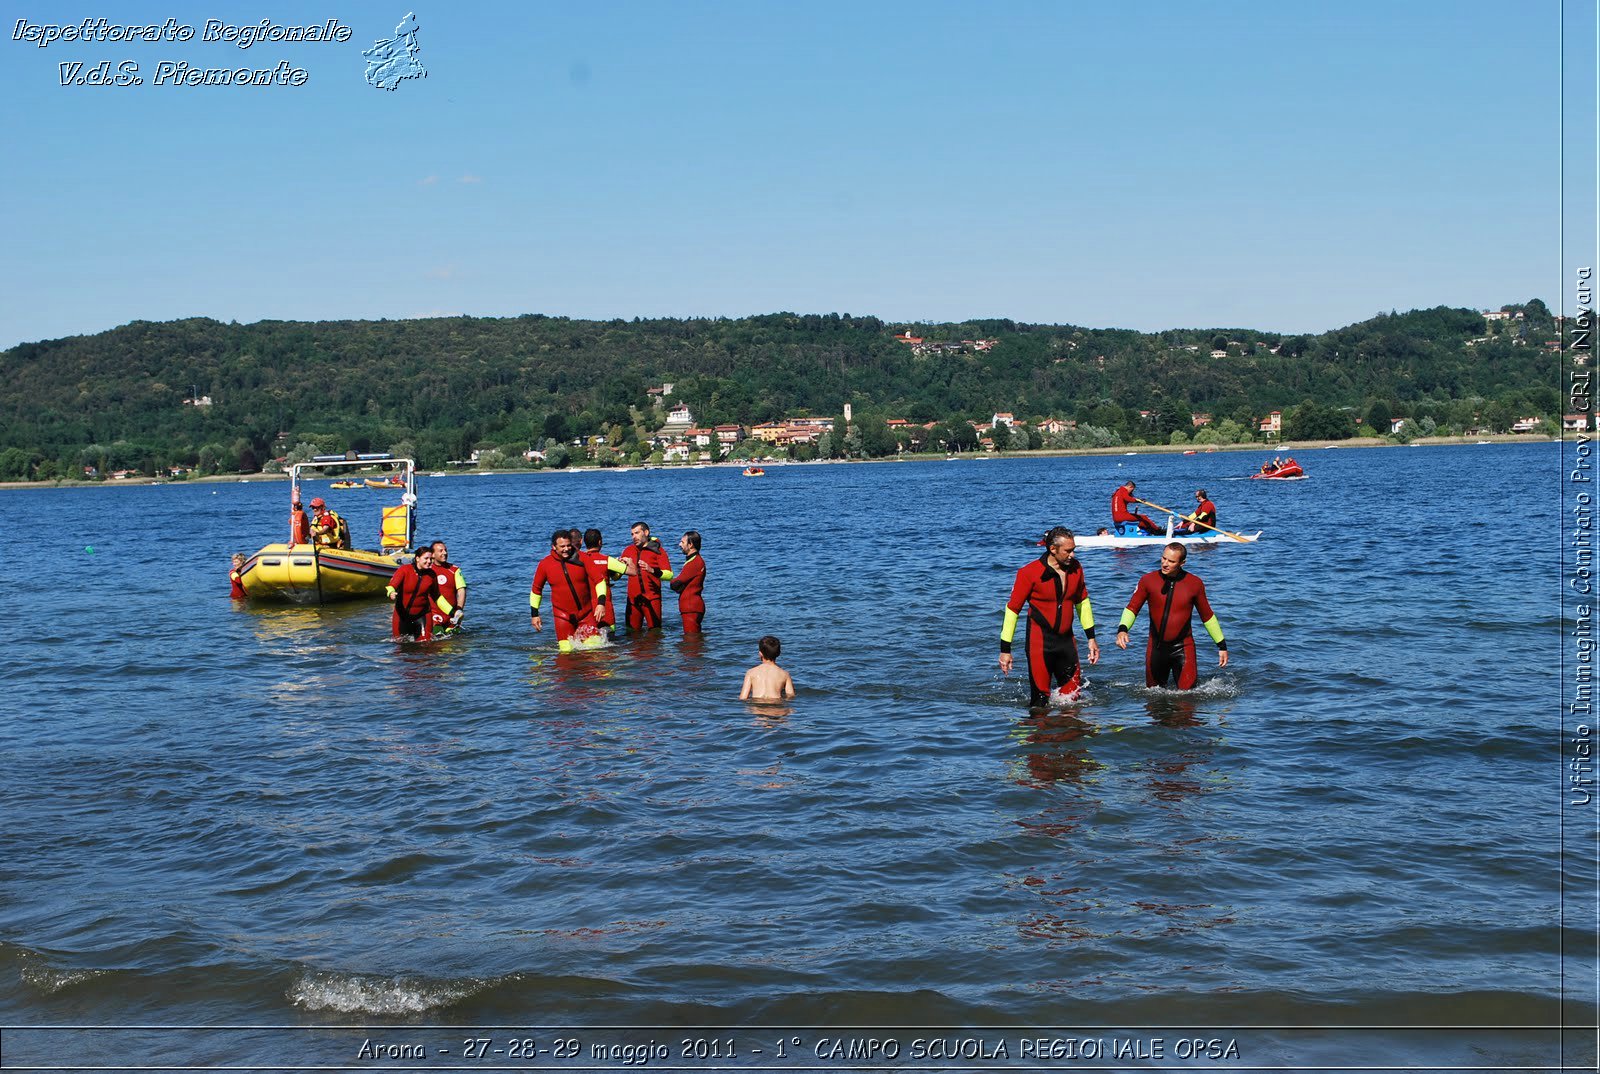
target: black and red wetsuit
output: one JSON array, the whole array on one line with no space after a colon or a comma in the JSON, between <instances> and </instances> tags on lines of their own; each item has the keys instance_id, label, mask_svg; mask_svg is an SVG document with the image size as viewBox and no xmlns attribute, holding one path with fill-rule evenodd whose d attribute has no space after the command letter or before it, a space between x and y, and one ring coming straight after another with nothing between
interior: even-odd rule
<instances>
[{"instance_id":1,"label":"black and red wetsuit","mask_svg":"<svg viewBox=\"0 0 1600 1074\"><path fill-rule=\"evenodd\" d=\"M551 617L554 624L559 650L569 652L573 647L571 637L585 621L593 619L596 612L595 591L586 563L576 554L564 559L557 557L553 551L539 563L531 585L530 604L534 616L538 615L543 587L548 583L551 593Z\"/></svg>"},{"instance_id":2,"label":"black and red wetsuit","mask_svg":"<svg viewBox=\"0 0 1600 1074\"><path fill-rule=\"evenodd\" d=\"M1073 610L1077 611L1086 639L1094 639L1093 616L1081 566L1074 559L1059 573L1050 563L1049 553L1018 570L1003 618L1000 648L1002 653L1010 653L1015 624L1025 602L1029 607L1027 638L1027 663L1031 689L1030 708L1048 706L1052 678L1068 694L1081 685L1081 671L1072 629Z\"/></svg>"},{"instance_id":3,"label":"black and red wetsuit","mask_svg":"<svg viewBox=\"0 0 1600 1074\"><path fill-rule=\"evenodd\" d=\"M1141 607L1148 603L1151 629L1146 654L1146 680L1149 687L1167 686L1170 678L1178 689L1191 689L1197 684L1198 675L1191 621L1192 614L1198 610L1203 625L1221 652L1227 647L1220 625L1208 602L1203 581L1180 568L1169 577L1156 570L1142 576L1122 615L1118 630L1125 631L1133 624Z\"/></svg>"},{"instance_id":4,"label":"black and red wetsuit","mask_svg":"<svg viewBox=\"0 0 1600 1074\"><path fill-rule=\"evenodd\" d=\"M643 545L631 544L620 554L623 561L634 561L638 566L637 573L628 577L626 622L630 631L662 626L662 609L661 582L672 577L669 558L658 539L652 537ZM654 571L645 568L654 567Z\"/></svg>"},{"instance_id":5,"label":"black and red wetsuit","mask_svg":"<svg viewBox=\"0 0 1600 1074\"><path fill-rule=\"evenodd\" d=\"M705 612L703 589L705 578L705 564L698 552L690 552L682 567L670 581L670 586L679 596L679 607L685 634L702 632Z\"/></svg>"},{"instance_id":6,"label":"black and red wetsuit","mask_svg":"<svg viewBox=\"0 0 1600 1074\"><path fill-rule=\"evenodd\" d=\"M1128 505L1134 493L1125 485L1119 487L1114 491L1111 502L1112 521L1115 532L1120 535L1126 534L1128 524L1136 524L1144 533L1164 534L1166 530L1148 517L1131 510Z\"/></svg>"},{"instance_id":7,"label":"black and red wetsuit","mask_svg":"<svg viewBox=\"0 0 1600 1074\"><path fill-rule=\"evenodd\" d=\"M402 565L392 576L387 590L394 605L392 617L392 633L395 638L413 637L419 640L430 640L432 636L431 610L439 609L447 616L454 610L441 596L437 580L432 570L418 571L414 562Z\"/></svg>"}]
</instances>

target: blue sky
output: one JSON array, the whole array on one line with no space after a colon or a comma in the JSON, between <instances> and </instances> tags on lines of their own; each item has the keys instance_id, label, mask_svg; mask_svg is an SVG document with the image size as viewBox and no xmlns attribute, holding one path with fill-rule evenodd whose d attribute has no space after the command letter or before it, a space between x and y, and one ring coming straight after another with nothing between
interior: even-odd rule
<instances>
[{"instance_id":1,"label":"blue sky","mask_svg":"<svg viewBox=\"0 0 1600 1074\"><path fill-rule=\"evenodd\" d=\"M1560 262L1561 2L1092 3L1069 0L630 2L189 4L113 4L7 3L0 78L7 162L0 344L98 331L135 319L341 319L437 315L734 316L781 310L875 314L893 322L987 317L1125 328L1232 327L1316 332L1395 309L1444 305L1488 307L1535 297L1570 306L1570 266L1594 259L1594 3L1567 0L1567 267ZM223 18L302 25L337 18L355 31L348 44L31 43L11 39L16 22L177 21L198 27ZM364 84L362 52L410 11L415 10L426 77L387 93ZM310 74L304 87L174 87L149 84L162 59L209 67L297 65ZM59 62L138 62L143 87L61 87Z\"/></svg>"}]
</instances>

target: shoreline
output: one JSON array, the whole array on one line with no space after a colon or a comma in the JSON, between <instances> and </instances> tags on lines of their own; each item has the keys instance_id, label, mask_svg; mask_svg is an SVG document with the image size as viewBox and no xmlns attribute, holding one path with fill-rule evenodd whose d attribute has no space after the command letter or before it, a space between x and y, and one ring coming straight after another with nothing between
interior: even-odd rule
<instances>
[{"instance_id":1,"label":"shoreline","mask_svg":"<svg viewBox=\"0 0 1600 1074\"><path fill-rule=\"evenodd\" d=\"M964 461L1089 456L1118 456L1150 454L1181 454L1190 450L1197 454L1262 452L1279 455L1326 448L1349 449L1402 448L1412 446L1474 446L1486 442L1497 445L1565 442L1566 437L1546 439L1526 434L1492 434L1482 437L1417 437L1406 445L1375 437L1336 440L1286 441L1273 444L1183 445L1157 445L1046 449L998 452L969 452L951 456L921 453L871 459L781 460L769 464L776 466L807 465L846 465L948 460ZM169 485L228 484L287 481L287 474L262 472L253 474L219 475L181 479L146 477L112 480L69 481L65 480L0 482L0 491L39 489L80 489ZM748 465L768 465L740 460L711 463L681 463L618 467L574 466L559 470L535 469L460 470L447 473L448 477L491 475L540 475L567 471L614 470L641 471L647 468L676 471L697 468L742 468Z\"/></svg>"}]
</instances>

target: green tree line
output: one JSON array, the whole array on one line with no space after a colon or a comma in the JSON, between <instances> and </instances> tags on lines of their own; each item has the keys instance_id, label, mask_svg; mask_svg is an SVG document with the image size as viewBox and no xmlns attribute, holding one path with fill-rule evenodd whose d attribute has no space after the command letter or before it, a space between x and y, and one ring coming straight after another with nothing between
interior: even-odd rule
<instances>
[{"instance_id":1,"label":"green tree line","mask_svg":"<svg viewBox=\"0 0 1600 1074\"><path fill-rule=\"evenodd\" d=\"M780 313L733 319L580 320L545 316L362 321L224 323L209 319L133 323L97 334L21 344L0 354L8 384L0 430L0 479L79 477L85 467L155 473L177 465L199 472L251 472L292 450L407 451L429 468L489 451L506 460L529 448L604 435L612 459L643 457L663 415L645 389L671 381L671 402L689 404L699 425L752 424L794 415L834 416L838 431L821 453L883 454L907 448L907 437L881 427L888 416L942 425L921 446L960 451L977 445L968 423L1007 410L1024 422L1050 416L1079 423L1078 441L1163 442L1195 436L1190 415L1202 411L1246 437L1271 409L1320 436L1351 435L1359 418L1409 417L1436 430L1501 429L1523 415L1559 419L1558 360L1543 344L1557 336L1550 312L1536 300L1507 308L1523 317L1487 324L1477 311L1444 307L1388 314L1318 335L1287 336L1245 329L1171 330L1153 333L988 320L908 326L930 342L994 339L992 349L918 350L892 337L905 327L867 316ZM1037 433L1018 432L999 448L1036 446ZM852 403L856 427L847 430L839 415Z\"/></svg>"}]
</instances>

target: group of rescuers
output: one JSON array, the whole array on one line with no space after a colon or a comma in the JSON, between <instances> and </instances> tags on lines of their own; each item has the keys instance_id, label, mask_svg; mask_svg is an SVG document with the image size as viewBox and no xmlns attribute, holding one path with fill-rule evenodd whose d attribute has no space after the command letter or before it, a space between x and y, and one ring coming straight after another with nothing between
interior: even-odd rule
<instances>
[{"instance_id":1,"label":"group of rescuers","mask_svg":"<svg viewBox=\"0 0 1600 1074\"><path fill-rule=\"evenodd\" d=\"M627 576L624 621L631 632L663 626L662 585L665 581L677 594L684 633L701 633L705 612L703 593L706 566L700 556L701 536L697 531L686 531L678 542L686 560L675 573L669 557L647 523L638 520L631 527L632 543L616 558L601 550L603 535L598 529L561 529L552 534L550 552L538 563L530 589L530 621L535 632L543 629L542 603L545 589L549 588L549 613L560 651L569 652L600 631L614 631L617 623L610 587L615 580ZM417 547L413 561L398 568L387 589L394 606L393 636L425 640L459 626L466 584L459 568L448 561L448 547L438 542Z\"/></svg>"},{"instance_id":2,"label":"group of rescuers","mask_svg":"<svg viewBox=\"0 0 1600 1074\"><path fill-rule=\"evenodd\" d=\"M677 592L684 633L700 633L703 627L705 566L698 531L686 531L678 542L685 559L678 571L645 521L630 526L632 541L617 558L602 551L600 530L561 529L552 533L550 551L538 564L530 589L531 627L542 631L542 591L550 589L550 616L560 652L571 652L600 631L614 632L617 623L610 588L615 580L626 576L625 622L630 633L663 626L662 582ZM1084 573L1075 556L1076 539L1072 530L1057 526L1044 535L1042 556L1018 570L1002 618L999 665L1004 674L1012 671L1014 631L1026 605L1029 609L1026 647L1031 709L1048 705L1053 682L1065 696L1081 686L1081 668L1071 622L1075 613L1086 638L1089 664L1097 664L1100 656ZM1227 644L1200 577L1186 571L1187 548L1176 540L1163 548L1159 568L1141 576L1122 614L1115 637L1122 650L1139 611L1148 604L1150 628L1145 657L1146 686L1192 689L1199 679L1191 621L1196 612L1219 652L1219 668L1228 666ZM449 560L445 541L416 547L413 560L395 571L386 590L393 604L392 631L396 638L432 639L460 628L468 587L460 568ZM793 680L776 663L781 643L770 635L757 645L763 661L747 673L743 697L793 696ZM1112 516L1116 534L1165 534L1165 528L1129 508L1137 484L1130 479L1112 494ZM350 547L348 526L318 498L311 500L313 541L329 547ZM1217 508L1203 489L1197 489L1197 508L1172 532L1189 535L1216 527ZM243 595L239 587L235 559L235 596Z\"/></svg>"}]
</instances>

